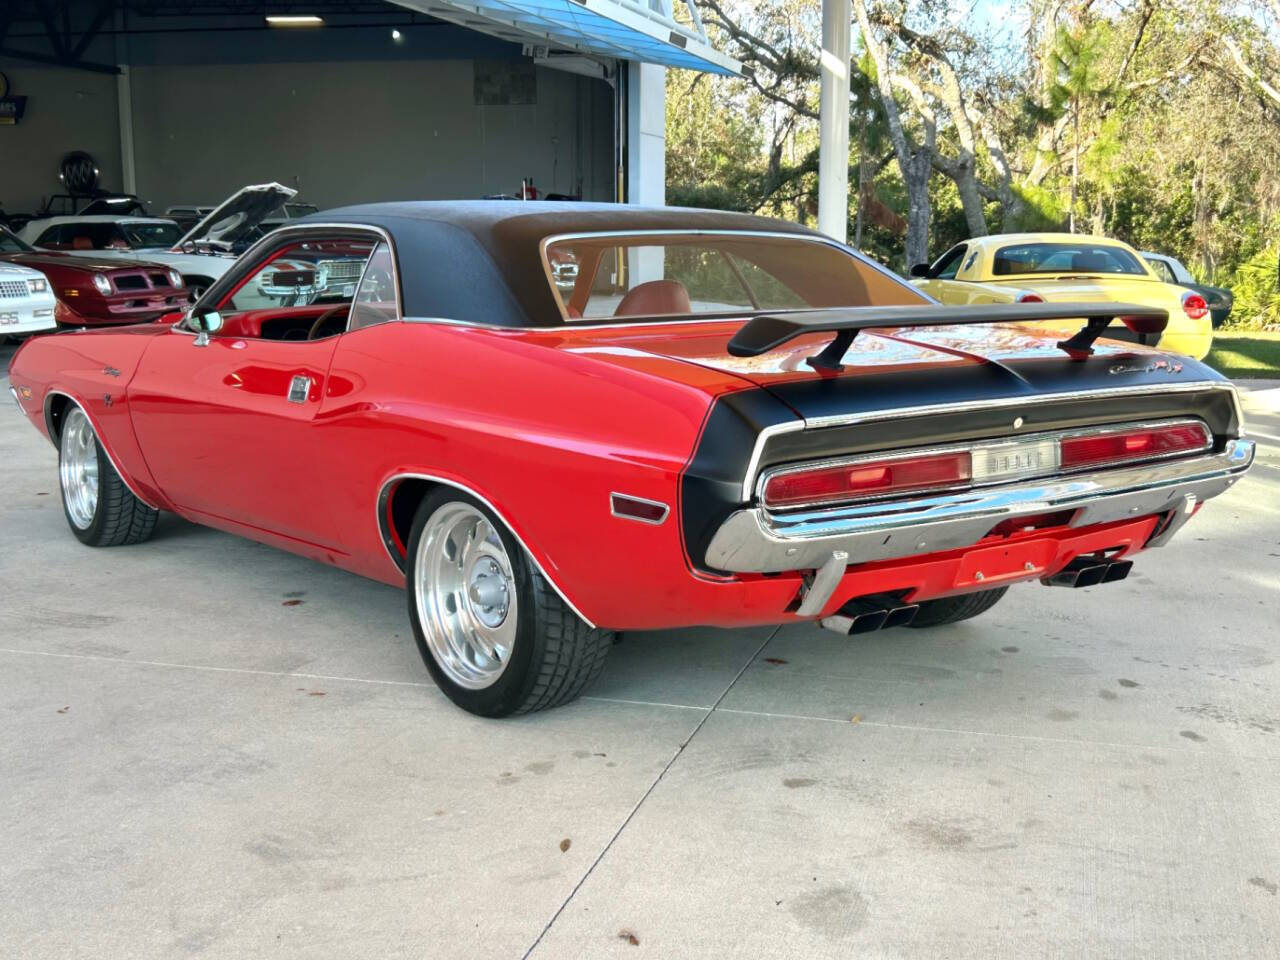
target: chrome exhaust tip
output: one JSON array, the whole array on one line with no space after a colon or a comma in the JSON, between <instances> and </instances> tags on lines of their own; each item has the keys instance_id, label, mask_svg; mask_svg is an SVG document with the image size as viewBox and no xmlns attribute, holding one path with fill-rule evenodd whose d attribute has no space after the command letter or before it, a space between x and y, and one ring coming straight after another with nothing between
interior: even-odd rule
<instances>
[{"instance_id":1,"label":"chrome exhaust tip","mask_svg":"<svg viewBox=\"0 0 1280 960\"><path fill-rule=\"evenodd\" d=\"M909 625L915 618L920 609L919 604L912 603L895 607L890 610L883 625L885 629Z\"/></svg>"},{"instance_id":2,"label":"chrome exhaust tip","mask_svg":"<svg viewBox=\"0 0 1280 960\"><path fill-rule=\"evenodd\" d=\"M845 604L837 613L822 620L821 625L826 628L845 635L857 635L891 627L908 625L914 618L919 609L919 604L905 604L893 596L869 596L854 599Z\"/></svg>"},{"instance_id":3,"label":"chrome exhaust tip","mask_svg":"<svg viewBox=\"0 0 1280 960\"><path fill-rule=\"evenodd\" d=\"M1133 565L1133 561L1123 560L1109 564L1101 582L1106 583L1118 581L1125 579L1128 575Z\"/></svg>"},{"instance_id":4,"label":"chrome exhaust tip","mask_svg":"<svg viewBox=\"0 0 1280 960\"><path fill-rule=\"evenodd\" d=\"M1107 561L1088 557L1077 557L1062 570L1056 574L1041 580L1043 585L1076 588L1083 588L1126 579L1132 566L1132 560Z\"/></svg>"}]
</instances>

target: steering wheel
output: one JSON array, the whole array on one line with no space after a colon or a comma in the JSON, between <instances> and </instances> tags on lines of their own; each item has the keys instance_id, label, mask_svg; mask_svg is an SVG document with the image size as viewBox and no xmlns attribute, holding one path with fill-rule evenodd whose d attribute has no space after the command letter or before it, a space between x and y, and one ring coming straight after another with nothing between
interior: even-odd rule
<instances>
[{"instance_id":1,"label":"steering wheel","mask_svg":"<svg viewBox=\"0 0 1280 960\"><path fill-rule=\"evenodd\" d=\"M310 328L306 338L308 341L317 339L317 336L327 321L341 313L345 313L349 311L351 305L343 303L333 307L318 316Z\"/></svg>"}]
</instances>

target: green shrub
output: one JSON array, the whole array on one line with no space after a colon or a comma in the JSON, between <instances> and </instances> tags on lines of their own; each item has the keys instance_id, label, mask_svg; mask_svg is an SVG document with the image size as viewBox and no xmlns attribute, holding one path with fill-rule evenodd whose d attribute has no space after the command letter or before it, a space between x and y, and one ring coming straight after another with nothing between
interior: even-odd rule
<instances>
[{"instance_id":1,"label":"green shrub","mask_svg":"<svg viewBox=\"0 0 1280 960\"><path fill-rule=\"evenodd\" d=\"M1234 296L1234 305L1226 326L1233 329L1254 330L1280 328L1280 281L1278 277L1278 263L1280 259L1280 247L1273 244L1265 247L1238 267L1233 281L1230 285Z\"/></svg>"}]
</instances>

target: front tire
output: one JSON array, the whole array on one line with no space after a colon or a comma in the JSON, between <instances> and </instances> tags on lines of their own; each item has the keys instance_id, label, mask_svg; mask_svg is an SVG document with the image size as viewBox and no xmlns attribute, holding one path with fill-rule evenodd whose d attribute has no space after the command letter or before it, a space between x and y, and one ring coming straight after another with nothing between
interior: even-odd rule
<instances>
[{"instance_id":1,"label":"front tire","mask_svg":"<svg viewBox=\"0 0 1280 960\"><path fill-rule=\"evenodd\" d=\"M84 544L96 547L136 544L151 538L159 513L136 497L127 487L108 459L87 416L79 406L72 405L67 408L59 435L59 477L64 513L74 535Z\"/></svg>"},{"instance_id":2,"label":"front tire","mask_svg":"<svg viewBox=\"0 0 1280 960\"><path fill-rule=\"evenodd\" d=\"M919 611L909 625L914 628L925 628L958 622L978 616L993 607L1007 592L1008 586L921 602Z\"/></svg>"},{"instance_id":3,"label":"front tire","mask_svg":"<svg viewBox=\"0 0 1280 960\"><path fill-rule=\"evenodd\" d=\"M614 637L611 632L588 627L556 593L505 526L480 501L452 488L438 488L424 499L415 516L408 543L406 570L409 614L420 654L437 685L458 706L480 716L499 717L542 710L575 699L601 672Z\"/></svg>"}]
</instances>

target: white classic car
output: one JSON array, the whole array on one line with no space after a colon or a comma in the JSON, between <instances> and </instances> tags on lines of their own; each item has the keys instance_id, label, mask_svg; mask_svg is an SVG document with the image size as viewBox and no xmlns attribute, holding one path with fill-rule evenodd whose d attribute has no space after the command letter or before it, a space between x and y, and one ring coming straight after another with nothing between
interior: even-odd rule
<instances>
[{"instance_id":1,"label":"white classic car","mask_svg":"<svg viewBox=\"0 0 1280 960\"><path fill-rule=\"evenodd\" d=\"M246 244L256 238L255 230L264 219L296 194L295 190L276 183L245 186L184 234L172 219L114 215L53 217L28 224L19 236L32 246L80 254L162 264L178 271L194 300L227 271Z\"/></svg>"},{"instance_id":2,"label":"white classic car","mask_svg":"<svg viewBox=\"0 0 1280 960\"><path fill-rule=\"evenodd\" d=\"M24 335L56 329L55 309L56 298L45 276L37 270L11 263L0 262L0 342L10 335Z\"/></svg>"}]
</instances>

